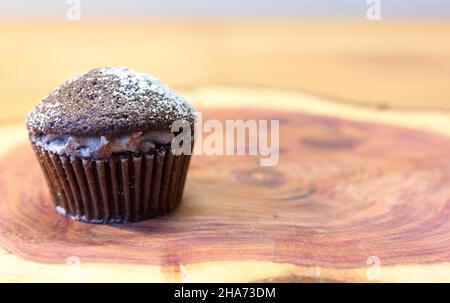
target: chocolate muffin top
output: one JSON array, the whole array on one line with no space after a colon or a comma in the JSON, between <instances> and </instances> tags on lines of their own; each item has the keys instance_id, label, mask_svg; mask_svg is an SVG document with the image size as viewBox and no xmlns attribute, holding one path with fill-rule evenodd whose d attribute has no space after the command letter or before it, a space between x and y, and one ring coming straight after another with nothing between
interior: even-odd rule
<instances>
[{"instance_id":1,"label":"chocolate muffin top","mask_svg":"<svg viewBox=\"0 0 450 303\"><path fill-rule=\"evenodd\" d=\"M119 67L107 67L94 69L73 78L59 87L37 104L27 117L27 127L30 132L37 135L48 134L62 135L67 134L83 136L102 135L118 135L151 129L160 130L169 130L173 122L177 120L186 120L193 126L196 117L195 110L184 98L174 92L167 86L160 83L158 79L143 73L139 73L127 68Z\"/></svg>"}]
</instances>

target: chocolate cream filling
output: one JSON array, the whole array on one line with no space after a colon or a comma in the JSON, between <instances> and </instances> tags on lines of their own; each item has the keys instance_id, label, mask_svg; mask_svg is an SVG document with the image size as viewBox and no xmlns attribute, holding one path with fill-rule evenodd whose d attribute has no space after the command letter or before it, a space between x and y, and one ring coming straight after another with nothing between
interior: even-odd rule
<instances>
[{"instance_id":1,"label":"chocolate cream filling","mask_svg":"<svg viewBox=\"0 0 450 303\"><path fill-rule=\"evenodd\" d=\"M115 136L88 136L84 137L69 135L54 135L50 134L37 136L37 135L32 136L31 141L37 146L54 153L71 157L77 157L99 159L107 158L116 153L130 152L137 153L148 153L155 149L156 146L171 144L174 137L173 133L169 131L164 131L150 130L152 131L136 132L132 134Z\"/></svg>"}]
</instances>

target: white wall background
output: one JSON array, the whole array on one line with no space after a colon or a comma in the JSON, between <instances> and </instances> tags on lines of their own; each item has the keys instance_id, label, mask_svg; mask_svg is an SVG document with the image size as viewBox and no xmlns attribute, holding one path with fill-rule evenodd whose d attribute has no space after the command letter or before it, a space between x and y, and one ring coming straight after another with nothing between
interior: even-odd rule
<instances>
[{"instance_id":1,"label":"white wall background","mask_svg":"<svg viewBox=\"0 0 450 303\"><path fill-rule=\"evenodd\" d=\"M364 19L368 5L366 0L190 0L81 0L82 18L146 18L150 17L169 18L201 18L266 17L319 18L343 18ZM380 0L382 7L382 19L409 18L439 18L450 19L450 0ZM0 0L0 18L65 18L65 13L67 6L67 0Z\"/></svg>"}]
</instances>

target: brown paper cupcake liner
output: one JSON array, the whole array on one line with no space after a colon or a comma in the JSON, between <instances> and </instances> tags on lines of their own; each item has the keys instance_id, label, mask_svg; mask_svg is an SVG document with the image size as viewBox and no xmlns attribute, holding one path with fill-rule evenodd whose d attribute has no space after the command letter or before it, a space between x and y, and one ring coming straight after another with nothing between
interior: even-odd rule
<instances>
[{"instance_id":1,"label":"brown paper cupcake liner","mask_svg":"<svg viewBox=\"0 0 450 303\"><path fill-rule=\"evenodd\" d=\"M168 147L160 147L152 154L132 155L124 154L101 160L90 160L59 155L34 146L34 148L45 177L54 203L58 212L76 220L93 223L124 223L138 221L163 215L168 213L177 207L181 201L188 168L190 160L190 155L175 156Z\"/></svg>"}]
</instances>

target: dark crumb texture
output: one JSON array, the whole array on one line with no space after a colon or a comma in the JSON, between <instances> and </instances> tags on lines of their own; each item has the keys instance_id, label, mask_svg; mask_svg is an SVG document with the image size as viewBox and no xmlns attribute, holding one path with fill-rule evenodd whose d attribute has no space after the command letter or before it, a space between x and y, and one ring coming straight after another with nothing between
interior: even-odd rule
<instances>
[{"instance_id":1,"label":"dark crumb texture","mask_svg":"<svg viewBox=\"0 0 450 303\"><path fill-rule=\"evenodd\" d=\"M85 136L96 135L110 135L123 134L150 129L169 129L175 120L185 120L193 124L195 120L195 110L186 100L155 78L147 74L139 73L127 68L115 67L94 69L73 78L55 90L41 101L29 114L27 120L27 129L34 134L54 134L58 135L69 134Z\"/></svg>"}]
</instances>

